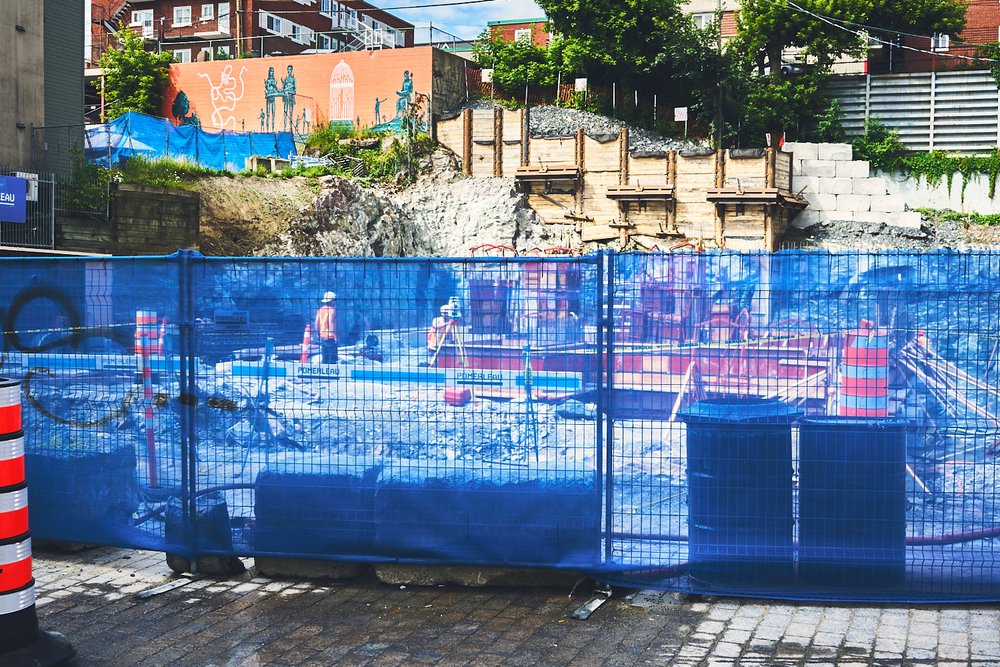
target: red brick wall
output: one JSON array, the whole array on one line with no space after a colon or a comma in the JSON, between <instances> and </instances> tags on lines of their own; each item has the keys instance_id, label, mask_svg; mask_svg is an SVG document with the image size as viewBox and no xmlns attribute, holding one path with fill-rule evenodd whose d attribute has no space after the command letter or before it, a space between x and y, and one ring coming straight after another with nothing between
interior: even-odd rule
<instances>
[{"instance_id":1,"label":"red brick wall","mask_svg":"<svg viewBox=\"0 0 1000 667\"><path fill-rule=\"evenodd\" d=\"M499 36L503 41L513 42L515 38L515 34L517 30L528 29L532 29L532 41L535 45L543 48L547 47L550 40L550 35L547 22L523 22L521 23L515 23L490 26L490 32L491 36L495 37Z\"/></svg>"}]
</instances>

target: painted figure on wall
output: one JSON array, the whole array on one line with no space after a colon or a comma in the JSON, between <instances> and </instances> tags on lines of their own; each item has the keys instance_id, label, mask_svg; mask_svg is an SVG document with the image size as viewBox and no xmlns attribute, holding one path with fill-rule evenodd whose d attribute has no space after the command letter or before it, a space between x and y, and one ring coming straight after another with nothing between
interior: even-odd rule
<instances>
[{"instance_id":1,"label":"painted figure on wall","mask_svg":"<svg viewBox=\"0 0 1000 667\"><path fill-rule=\"evenodd\" d=\"M296 81L293 72L293 66L289 65L287 68L287 76L282 79L282 88L281 92L283 101L283 130L292 130L295 115L294 111L296 92Z\"/></svg>"},{"instance_id":2,"label":"painted figure on wall","mask_svg":"<svg viewBox=\"0 0 1000 667\"><path fill-rule=\"evenodd\" d=\"M378 99L376 96L374 113L375 117L375 124L378 125L383 124L384 120L381 115L381 104L389 98L382 99Z\"/></svg>"},{"instance_id":3,"label":"painted figure on wall","mask_svg":"<svg viewBox=\"0 0 1000 667\"><path fill-rule=\"evenodd\" d=\"M264 109L260 109L260 132L266 132L266 117Z\"/></svg>"},{"instance_id":4,"label":"painted figure on wall","mask_svg":"<svg viewBox=\"0 0 1000 667\"><path fill-rule=\"evenodd\" d=\"M353 69L342 59L334 68L331 74L329 89L329 121L352 121L354 117L354 87L355 81Z\"/></svg>"},{"instance_id":5,"label":"painted figure on wall","mask_svg":"<svg viewBox=\"0 0 1000 667\"><path fill-rule=\"evenodd\" d=\"M278 83L275 77L273 67L269 67L268 75L264 83L265 109L266 115L265 131L275 131L275 120L276 116L275 111L276 106L275 101L281 94L278 87Z\"/></svg>"},{"instance_id":6,"label":"painted figure on wall","mask_svg":"<svg viewBox=\"0 0 1000 667\"><path fill-rule=\"evenodd\" d=\"M173 101L171 108L171 115L178 120L180 125L192 125L200 128L200 121L194 112L189 115L190 109L190 102L188 97L184 91L179 91Z\"/></svg>"},{"instance_id":7,"label":"painted figure on wall","mask_svg":"<svg viewBox=\"0 0 1000 667\"><path fill-rule=\"evenodd\" d=\"M409 71L404 71L403 80L401 88L397 93L397 98L395 110L396 112L395 119L400 120L406 115L407 107L410 104L413 93L413 81Z\"/></svg>"}]
</instances>

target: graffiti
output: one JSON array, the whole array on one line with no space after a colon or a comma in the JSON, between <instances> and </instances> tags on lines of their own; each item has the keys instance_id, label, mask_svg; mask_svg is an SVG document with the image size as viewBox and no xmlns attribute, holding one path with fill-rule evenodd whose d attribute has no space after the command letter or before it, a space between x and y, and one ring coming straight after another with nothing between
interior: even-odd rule
<instances>
[{"instance_id":1,"label":"graffiti","mask_svg":"<svg viewBox=\"0 0 1000 667\"><path fill-rule=\"evenodd\" d=\"M247 68L242 66L237 77L233 77L233 66L228 64L221 71L218 83L214 83L209 74L199 71L198 76L204 78L208 83L210 91L210 99L213 110L211 118L214 128L233 130L237 130L237 120L233 114L239 101L243 99L245 92L243 76Z\"/></svg>"},{"instance_id":2,"label":"graffiti","mask_svg":"<svg viewBox=\"0 0 1000 667\"><path fill-rule=\"evenodd\" d=\"M190 100L184 91L179 91L175 97L171 107L171 115L179 121L181 125L192 125L200 128L200 121L195 113L190 113Z\"/></svg>"},{"instance_id":3,"label":"graffiti","mask_svg":"<svg viewBox=\"0 0 1000 667\"><path fill-rule=\"evenodd\" d=\"M352 121L354 116L354 96L355 78L352 68L343 59L332 69L329 85L329 121Z\"/></svg>"}]
</instances>

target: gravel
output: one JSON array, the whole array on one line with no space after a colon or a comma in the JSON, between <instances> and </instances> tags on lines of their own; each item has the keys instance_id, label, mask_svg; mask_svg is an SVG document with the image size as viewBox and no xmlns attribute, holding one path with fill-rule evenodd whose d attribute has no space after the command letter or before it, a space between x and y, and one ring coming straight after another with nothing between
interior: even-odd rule
<instances>
[{"instance_id":1,"label":"gravel","mask_svg":"<svg viewBox=\"0 0 1000 667\"><path fill-rule=\"evenodd\" d=\"M629 146L631 151L642 154L654 154L674 150L695 150L707 148L707 144L702 141L679 140L662 137L648 130L629 126L619 120L588 112L546 105L531 107L529 118L531 137L555 137L570 136L578 129L582 128L587 135L594 139L616 138L623 127L630 127ZM490 109L495 107L492 103L483 101L469 103L469 108L482 109Z\"/></svg>"},{"instance_id":2,"label":"gravel","mask_svg":"<svg viewBox=\"0 0 1000 667\"><path fill-rule=\"evenodd\" d=\"M783 245L787 248L819 248L831 250L859 249L864 250L911 250L924 251L943 248L958 250L995 247L1000 235L995 229L976 226L968 228L954 221L938 220L925 220L919 229L897 227L881 223L850 221L829 221L817 224L805 229L790 228L785 234Z\"/></svg>"}]
</instances>

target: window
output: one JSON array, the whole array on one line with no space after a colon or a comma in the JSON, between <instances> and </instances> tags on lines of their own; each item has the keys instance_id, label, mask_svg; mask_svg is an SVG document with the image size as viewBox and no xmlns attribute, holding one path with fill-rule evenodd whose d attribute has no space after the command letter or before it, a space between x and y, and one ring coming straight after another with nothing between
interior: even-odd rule
<instances>
[{"instance_id":1,"label":"window","mask_svg":"<svg viewBox=\"0 0 1000 667\"><path fill-rule=\"evenodd\" d=\"M321 50L331 50L331 39L328 35L324 34L318 34L317 48Z\"/></svg>"},{"instance_id":2,"label":"window","mask_svg":"<svg viewBox=\"0 0 1000 667\"><path fill-rule=\"evenodd\" d=\"M175 62L180 63L191 63L191 49L178 49L173 51Z\"/></svg>"},{"instance_id":3,"label":"window","mask_svg":"<svg viewBox=\"0 0 1000 667\"><path fill-rule=\"evenodd\" d=\"M320 13L325 15L331 17L336 13L337 9L337 3L333 0L320 0Z\"/></svg>"},{"instance_id":4,"label":"window","mask_svg":"<svg viewBox=\"0 0 1000 667\"><path fill-rule=\"evenodd\" d=\"M948 50L950 45L950 39L948 34L944 33L935 33L931 39L931 46L933 50Z\"/></svg>"},{"instance_id":5,"label":"window","mask_svg":"<svg viewBox=\"0 0 1000 667\"><path fill-rule=\"evenodd\" d=\"M173 27L180 27L191 25L192 19L191 6L178 6L173 8Z\"/></svg>"},{"instance_id":6,"label":"window","mask_svg":"<svg viewBox=\"0 0 1000 667\"><path fill-rule=\"evenodd\" d=\"M293 41L300 42L302 39L302 28L298 24L292 23L291 26L291 38Z\"/></svg>"},{"instance_id":7,"label":"window","mask_svg":"<svg viewBox=\"0 0 1000 667\"><path fill-rule=\"evenodd\" d=\"M141 33L143 37L148 38L153 37L153 10L150 9L132 11L130 26L135 27L141 27Z\"/></svg>"},{"instance_id":8,"label":"window","mask_svg":"<svg viewBox=\"0 0 1000 667\"><path fill-rule=\"evenodd\" d=\"M230 5L228 2L218 3L218 22L217 27L220 32L228 33L230 28Z\"/></svg>"},{"instance_id":9,"label":"window","mask_svg":"<svg viewBox=\"0 0 1000 667\"><path fill-rule=\"evenodd\" d=\"M530 43L532 40L532 32L533 32L531 28L524 28L520 29L516 29L514 32L514 42L521 42Z\"/></svg>"},{"instance_id":10,"label":"window","mask_svg":"<svg viewBox=\"0 0 1000 667\"><path fill-rule=\"evenodd\" d=\"M716 17L714 13L696 13L691 16L696 27L703 30L713 25Z\"/></svg>"},{"instance_id":11,"label":"window","mask_svg":"<svg viewBox=\"0 0 1000 667\"><path fill-rule=\"evenodd\" d=\"M202 21L206 21L214 19L215 15L215 4L201 4L201 13L200 18Z\"/></svg>"}]
</instances>

